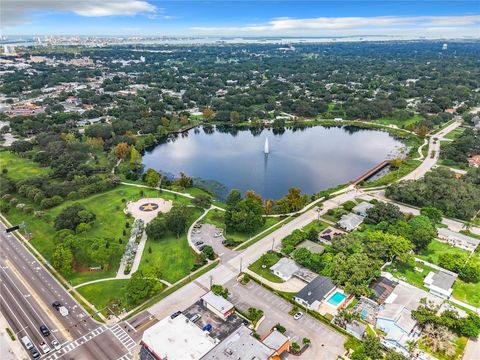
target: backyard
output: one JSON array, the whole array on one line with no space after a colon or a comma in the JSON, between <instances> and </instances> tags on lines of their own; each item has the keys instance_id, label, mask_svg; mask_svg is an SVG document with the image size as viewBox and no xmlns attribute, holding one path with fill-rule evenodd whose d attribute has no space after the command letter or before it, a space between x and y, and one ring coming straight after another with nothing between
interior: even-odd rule
<instances>
[{"instance_id":1,"label":"backyard","mask_svg":"<svg viewBox=\"0 0 480 360\"><path fill-rule=\"evenodd\" d=\"M391 274L400 279L417 287L425 290L426 289L423 285L423 281L430 271L434 271L434 269L419 263L415 263L415 266L410 265L397 260L395 260L391 265L387 266L384 270L391 273Z\"/></svg>"},{"instance_id":2,"label":"backyard","mask_svg":"<svg viewBox=\"0 0 480 360\"><path fill-rule=\"evenodd\" d=\"M437 240L432 240L429 244L427 248L419 252L417 256L422 259L439 266L439 260L440 256L447 253L457 255L464 255L468 256L469 252L462 249Z\"/></svg>"},{"instance_id":3,"label":"backyard","mask_svg":"<svg viewBox=\"0 0 480 360\"><path fill-rule=\"evenodd\" d=\"M259 258L259 259L249 266L249 269L267 280L272 281L270 282L280 283L284 282L282 279L275 275L271 272L270 267L277 263L281 258L280 254L273 252L268 252Z\"/></svg>"}]
</instances>

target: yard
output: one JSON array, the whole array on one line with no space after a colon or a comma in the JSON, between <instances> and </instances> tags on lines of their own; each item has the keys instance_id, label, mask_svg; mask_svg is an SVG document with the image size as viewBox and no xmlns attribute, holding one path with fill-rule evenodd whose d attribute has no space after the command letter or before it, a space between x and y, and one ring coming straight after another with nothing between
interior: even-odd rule
<instances>
[{"instance_id":1,"label":"yard","mask_svg":"<svg viewBox=\"0 0 480 360\"><path fill-rule=\"evenodd\" d=\"M173 283L188 275L191 271L194 265L198 260L196 253L190 247L187 240L186 232L179 238L172 234L168 234L159 240L148 240L140 264L140 268L149 265L153 265L161 274L161 278L170 283ZM193 209L188 226L196 220L201 215L202 211L197 208Z\"/></svg>"},{"instance_id":2,"label":"yard","mask_svg":"<svg viewBox=\"0 0 480 360\"><path fill-rule=\"evenodd\" d=\"M453 130L445 135L444 138L453 140L456 138L465 131L465 128L463 127L458 127Z\"/></svg>"},{"instance_id":3,"label":"yard","mask_svg":"<svg viewBox=\"0 0 480 360\"><path fill-rule=\"evenodd\" d=\"M457 278L453 287L453 291L452 296L457 299L464 302L476 307L480 307L480 282L472 283L468 283L461 280Z\"/></svg>"},{"instance_id":4,"label":"yard","mask_svg":"<svg viewBox=\"0 0 480 360\"><path fill-rule=\"evenodd\" d=\"M465 250L459 248L437 240L433 240L428 246L427 248L423 250L418 253L418 257L429 262L434 264L439 265L439 259L441 255L448 253L458 255L464 255L468 256L469 252Z\"/></svg>"},{"instance_id":5,"label":"yard","mask_svg":"<svg viewBox=\"0 0 480 360\"><path fill-rule=\"evenodd\" d=\"M416 115L404 120L396 119L398 118L388 117L382 118L375 120L375 122L384 125L394 125L400 128L404 128L408 126L409 125L415 124L424 118L420 115Z\"/></svg>"},{"instance_id":6,"label":"yard","mask_svg":"<svg viewBox=\"0 0 480 360\"><path fill-rule=\"evenodd\" d=\"M433 269L417 262L414 266L404 263L400 261L394 261L391 265L387 266L384 270L391 273L391 274L400 279L417 287L425 290L426 289L423 285L423 281L430 271L434 271Z\"/></svg>"},{"instance_id":7,"label":"yard","mask_svg":"<svg viewBox=\"0 0 480 360\"><path fill-rule=\"evenodd\" d=\"M443 353L437 352L433 352L421 339L418 343L418 348L432 355L436 358L440 360L450 360L461 359L463 355L466 345L468 341L468 338L455 336L451 339L451 343L454 345L455 353L454 355L449 356Z\"/></svg>"},{"instance_id":8,"label":"yard","mask_svg":"<svg viewBox=\"0 0 480 360\"><path fill-rule=\"evenodd\" d=\"M247 233L242 233L238 232L228 231L224 234L227 240L237 244L237 245L244 242L252 237L257 234L267 229L277 223L282 219L278 217L273 218L271 217L267 217L264 225L254 233L251 234ZM209 211L205 217L204 216L203 222L212 224L221 229L225 229L224 216L224 212L218 209L214 209Z\"/></svg>"},{"instance_id":9,"label":"yard","mask_svg":"<svg viewBox=\"0 0 480 360\"><path fill-rule=\"evenodd\" d=\"M35 176L47 174L50 170L50 168L45 167L40 167L40 165L28 159L23 158L9 151L2 151L0 154L0 172L7 168L8 172L8 176L14 180L20 180L28 178Z\"/></svg>"},{"instance_id":10,"label":"yard","mask_svg":"<svg viewBox=\"0 0 480 360\"><path fill-rule=\"evenodd\" d=\"M112 280L85 285L77 289L77 291L95 306L97 310L101 310L111 303L113 301L117 302L122 307L127 307L126 288L129 280L121 279L123 280Z\"/></svg>"},{"instance_id":11,"label":"yard","mask_svg":"<svg viewBox=\"0 0 480 360\"><path fill-rule=\"evenodd\" d=\"M282 279L275 275L270 271L270 267L277 263L281 258L279 254L272 252L268 252L265 254L252 264L251 264L248 269L256 273L267 280L272 281L270 282L280 283L284 282ZM265 268L262 267L264 264Z\"/></svg>"}]
</instances>

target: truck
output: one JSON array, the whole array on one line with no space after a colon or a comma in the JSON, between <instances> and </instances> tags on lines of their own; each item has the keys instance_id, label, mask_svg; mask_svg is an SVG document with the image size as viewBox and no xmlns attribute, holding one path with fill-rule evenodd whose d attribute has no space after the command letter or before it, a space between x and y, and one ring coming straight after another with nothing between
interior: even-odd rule
<instances>
[{"instance_id":1,"label":"truck","mask_svg":"<svg viewBox=\"0 0 480 360\"><path fill-rule=\"evenodd\" d=\"M60 306L58 310L59 310L60 314L64 317L68 316L69 314L69 310L64 306Z\"/></svg>"}]
</instances>

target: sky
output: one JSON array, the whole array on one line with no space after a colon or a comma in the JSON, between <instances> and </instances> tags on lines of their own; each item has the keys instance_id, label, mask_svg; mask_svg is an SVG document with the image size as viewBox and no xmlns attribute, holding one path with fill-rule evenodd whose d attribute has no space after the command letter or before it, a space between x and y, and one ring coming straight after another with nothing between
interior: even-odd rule
<instances>
[{"instance_id":1,"label":"sky","mask_svg":"<svg viewBox=\"0 0 480 360\"><path fill-rule=\"evenodd\" d=\"M395 1L391 0L375 1L313 1L251 1L221 0L199 1L115 0L0 0L0 35L46 35L171 36L299 36L323 37L383 35L390 36L437 37L454 38L459 37L480 38L480 0L462 1Z\"/></svg>"}]
</instances>

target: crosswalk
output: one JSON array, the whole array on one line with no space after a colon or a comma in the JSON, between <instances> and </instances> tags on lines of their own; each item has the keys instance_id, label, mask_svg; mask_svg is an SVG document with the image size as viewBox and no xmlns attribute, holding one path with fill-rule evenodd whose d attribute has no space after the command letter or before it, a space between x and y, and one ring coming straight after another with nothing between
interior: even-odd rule
<instances>
[{"instance_id":1,"label":"crosswalk","mask_svg":"<svg viewBox=\"0 0 480 360\"><path fill-rule=\"evenodd\" d=\"M59 350L53 353L48 356L42 359L49 360L54 360L58 359L74 350L85 343L108 330L108 328L105 324L91 331L85 335L75 340L70 342L65 345Z\"/></svg>"},{"instance_id":2,"label":"crosswalk","mask_svg":"<svg viewBox=\"0 0 480 360\"><path fill-rule=\"evenodd\" d=\"M117 359L118 360L133 360L133 356L130 352Z\"/></svg>"},{"instance_id":3,"label":"crosswalk","mask_svg":"<svg viewBox=\"0 0 480 360\"><path fill-rule=\"evenodd\" d=\"M110 329L110 330L114 335L122 344L128 351L132 350L136 345L136 343L121 326L121 325L117 324L111 328Z\"/></svg>"}]
</instances>

